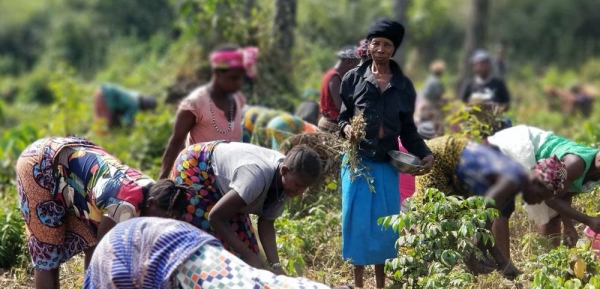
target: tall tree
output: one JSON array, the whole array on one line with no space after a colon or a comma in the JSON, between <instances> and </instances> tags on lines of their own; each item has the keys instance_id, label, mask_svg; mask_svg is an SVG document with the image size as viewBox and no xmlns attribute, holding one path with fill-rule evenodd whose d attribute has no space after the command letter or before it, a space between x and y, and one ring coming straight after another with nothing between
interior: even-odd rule
<instances>
[{"instance_id":1,"label":"tall tree","mask_svg":"<svg viewBox=\"0 0 600 289\"><path fill-rule=\"evenodd\" d=\"M463 48L463 53L460 69L460 80L458 84L457 91L460 92L465 83L471 75L469 58L476 49L483 48L486 41L487 31L487 22L489 6L489 0L471 0L469 20L466 27L466 33Z\"/></svg>"},{"instance_id":2,"label":"tall tree","mask_svg":"<svg viewBox=\"0 0 600 289\"><path fill-rule=\"evenodd\" d=\"M245 0L244 11L243 15L247 24L247 43L245 44L252 45L258 45L257 34L258 29L257 22L252 20L253 11L258 8L256 4L256 0Z\"/></svg>"},{"instance_id":3,"label":"tall tree","mask_svg":"<svg viewBox=\"0 0 600 289\"><path fill-rule=\"evenodd\" d=\"M297 0L276 0L275 5L274 30L274 36L275 44L280 50L284 58L289 59L294 42L294 29L296 26L296 22Z\"/></svg>"},{"instance_id":4,"label":"tall tree","mask_svg":"<svg viewBox=\"0 0 600 289\"><path fill-rule=\"evenodd\" d=\"M256 0L245 0L244 11L244 17L248 19L251 17L252 11L255 7L256 3Z\"/></svg>"},{"instance_id":5,"label":"tall tree","mask_svg":"<svg viewBox=\"0 0 600 289\"><path fill-rule=\"evenodd\" d=\"M408 22L407 11L410 4L410 0L394 0L394 20L402 24L407 31ZM407 51L406 46L408 33L405 33L405 36L403 42L404 43L397 52L394 58L395 62L396 61L401 65L405 63L406 51Z\"/></svg>"}]
</instances>

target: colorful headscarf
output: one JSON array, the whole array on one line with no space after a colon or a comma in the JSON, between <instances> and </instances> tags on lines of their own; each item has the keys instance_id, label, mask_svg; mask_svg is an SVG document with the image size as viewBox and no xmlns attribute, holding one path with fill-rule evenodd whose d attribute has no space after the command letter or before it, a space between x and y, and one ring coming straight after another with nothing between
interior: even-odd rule
<instances>
[{"instance_id":1,"label":"colorful headscarf","mask_svg":"<svg viewBox=\"0 0 600 289\"><path fill-rule=\"evenodd\" d=\"M557 191L564 189L564 185L566 181L567 175L566 165L555 155L545 159L539 160L533 168L533 172L535 176L541 180L548 188L556 192Z\"/></svg>"},{"instance_id":2,"label":"colorful headscarf","mask_svg":"<svg viewBox=\"0 0 600 289\"><path fill-rule=\"evenodd\" d=\"M367 56L368 44L368 40L366 39L364 39L359 42L359 46L357 48L355 52L360 58Z\"/></svg>"},{"instance_id":3,"label":"colorful headscarf","mask_svg":"<svg viewBox=\"0 0 600 289\"><path fill-rule=\"evenodd\" d=\"M257 73L256 68L257 58L259 51L257 47L247 47L232 51L224 51L212 53L210 56L211 67L214 69L220 69L243 68L246 70L246 75L250 78L256 77Z\"/></svg>"}]
</instances>

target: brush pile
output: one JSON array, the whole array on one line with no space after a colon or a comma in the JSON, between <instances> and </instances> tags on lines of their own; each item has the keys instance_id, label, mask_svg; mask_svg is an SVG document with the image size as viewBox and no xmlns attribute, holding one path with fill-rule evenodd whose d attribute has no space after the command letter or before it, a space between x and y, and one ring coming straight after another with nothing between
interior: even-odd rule
<instances>
[{"instance_id":1,"label":"brush pile","mask_svg":"<svg viewBox=\"0 0 600 289\"><path fill-rule=\"evenodd\" d=\"M294 146L301 144L313 149L320 156L324 179L336 179L340 177L341 157L341 152L343 148L343 140L333 134L320 132L316 132L314 133L305 133L291 136L284 141L278 150L285 154Z\"/></svg>"}]
</instances>

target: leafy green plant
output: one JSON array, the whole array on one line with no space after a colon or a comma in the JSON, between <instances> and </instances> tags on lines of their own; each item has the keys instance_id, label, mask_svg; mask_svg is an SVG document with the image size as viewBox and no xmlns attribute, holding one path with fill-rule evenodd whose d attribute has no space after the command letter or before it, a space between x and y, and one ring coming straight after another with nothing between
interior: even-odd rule
<instances>
[{"instance_id":1,"label":"leafy green plant","mask_svg":"<svg viewBox=\"0 0 600 289\"><path fill-rule=\"evenodd\" d=\"M2 225L0 225L0 268L10 268L15 265L20 261L19 257L22 251L24 242L23 236L24 234L23 221L20 213L16 207L13 196L7 196L1 200L5 205L4 207L0 207L0 220L2 221ZM6 190L15 194L14 190Z\"/></svg>"},{"instance_id":2,"label":"leafy green plant","mask_svg":"<svg viewBox=\"0 0 600 289\"><path fill-rule=\"evenodd\" d=\"M471 138L479 142L484 136L490 135L499 128L502 120L502 113L499 107L495 106L481 105L467 105L461 102L454 102L447 105L444 109L445 111L452 110L452 111L447 118L449 125L457 125L461 128L457 134Z\"/></svg>"},{"instance_id":3,"label":"leafy green plant","mask_svg":"<svg viewBox=\"0 0 600 289\"><path fill-rule=\"evenodd\" d=\"M75 69L62 64L57 67L49 86L55 96L57 101L51 106L55 117L49 123L48 129L50 133L63 136L72 135L82 135L88 131L91 126L91 109L88 110L91 106L91 93L85 90L84 86L80 85L75 77ZM90 95L87 102L85 95Z\"/></svg>"},{"instance_id":4,"label":"leafy green plant","mask_svg":"<svg viewBox=\"0 0 600 289\"><path fill-rule=\"evenodd\" d=\"M532 288L536 289L571 288L599 288L600 284L600 262L593 252L589 250L589 244L582 247L568 248L562 245L546 253L540 255L527 264L527 266L536 268L533 272L533 280L531 284Z\"/></svg>"},{"instance_id":5,"label":"leafy green plant","mask_svg":"<svg viewBox=\"0 0 600 289\"><path fill-rule=\"evenodd\" d=\"M435 189L428 189L424 196L423 202L416 201L412 198L407 200L408 212L398 215L382 218L378 222L385 227L390 227L402 234L397 241L398 257L387 262L386 267L394 272L393 277L404 284L402 288L463 288L472 284L475 280L475 276L460 265L472 256L476 256L480 260L486 257L478 247L477 242L488 244L495 242L492 234L486 227L486 223L491 221L498 216L498 210L491 208L487 208L487 201L482 197L471 197L467 199L454 196L447 196L443 193Z\"/></svg>"},{"instance_id":6,"label":"leafy green plant","mask_svg":"<svg viewBox=\"0 0 600 289\"><path fill-rule=\"evenodd\" d=\"M36 69L26 77L22 79L19 96L19 100L26 103L37 103L46 105L51 103L55 100L55 96L50 88L50 84L52 72L50 69L40 67Z\"/></svg>"},{"instance_id":7,"label":"leafy green plant","mask_svg":"<svg viewBox=\"0 0 600 289\"><path fill-rule=\"evenodd\" d=\"M14 165L21 152L31 143L38 138L39 134L35 127L28 125L20 125L20 126L6 130L0 134L0 195L3 191L2 188L11 184L14 180L16 176L15 175Z\"/></svg>"},{"instance_id":8,"label":"leafy green plant","mask_svg":"<svg viewBox=\"0 0 600 289\"><path fill-rule=\"evenodd\" d=\"M599 143L600 145L600 126L598 126L596 122L589 121L585 121L587 122L583 123L582 130L576 136L577 141L591 146L598 146Z\"/></svg>"},{"instance_id":9,"label":"leafy green plant","mask_svg":"<svg viewBox=\"0 0 600 289\"><path fill-rule=\"evenodd\" d=\"M304 202L303 205L294 205L298 209L286 210L283 216L276 220L278 250L282 257L285 268L289 274L301 276L307 264L314 266L318 263L329 263L329 265L342 263L339 248L335 246L340 243L340 228L341 216L338 211L331 210L331 204L336 204L340 202L339 195L321 194L315 202ZM303 200L295 200L291 202L300 202Z\"/></svg>"}]
</instances>

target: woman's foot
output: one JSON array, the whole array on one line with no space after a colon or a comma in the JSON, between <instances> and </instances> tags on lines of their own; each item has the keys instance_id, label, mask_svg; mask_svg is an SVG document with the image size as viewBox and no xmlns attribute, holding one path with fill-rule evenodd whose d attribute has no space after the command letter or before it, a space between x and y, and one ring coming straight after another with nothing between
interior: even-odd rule
<instances>
[{"instance_id":1,"label":"woman's foot","mask_svg":"<svg viewBox=\"0 0 600 289\"><path fill-rule=\"evenodd\" d=\"M363 280L364 270L364 266L363 266L358 265L354 266L354 277L355 285L357 288L361 288L364 287Z\"/></svg>"},{"instance_id":2,"label":"woman's foot","mask_svg":"<svg viewBox=\"0 0 600 289\"><path fill-rule=\"evenodd\" d=\"M522 274L523 274L523 272L517 268L511 262L508 263L503 265L498 264L498 269L504 276L505 277L512 280L513 279Z\"/></svg>"},{"instance_id":3,"label":"woman's foot","mask_svg":"<svg viewBox=\"0 0 600 289\"><path fill-rule=\"evenodd\" d=\"M473 257L468 258L465 263L470 271L475 275L482 274L487 274L497 270L497 266L495 261L494 260L489 258L485 258L481 260L478 260L475 256L471 256Z\"/></svg>"}]
</instances>

